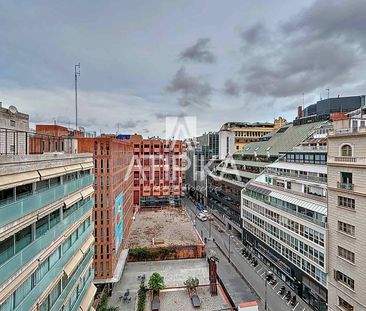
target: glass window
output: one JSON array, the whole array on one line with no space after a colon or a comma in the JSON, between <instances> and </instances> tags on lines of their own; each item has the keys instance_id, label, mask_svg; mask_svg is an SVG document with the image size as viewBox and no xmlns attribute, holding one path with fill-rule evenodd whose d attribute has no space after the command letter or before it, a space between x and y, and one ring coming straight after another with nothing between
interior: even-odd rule
<instances>
[{"instance_id":1,"label":"glass window","mask_svg":"<svg viewBox=\"0 0 366 311\"><path fill-rule=\"evenodd\" d=\"M45 216L36 222L36 238L38 238L44 234L45 232L49 230L49 225L48 216Z\"/></svg>"},{"instance_id":2,"label":"glass window","mask_svg":"<svg viewBox=\"0 0 366 311\"><path fill-rule=\"evenodd\" d=\"M0 311L12 311L14 308L14 303L13 305L14 300L13 299L13 295L12 295L6 299L1 305L0 303Z\"/></svg>"},{"instance_id":3,"label":"glass window","mask_svg":"<svg viewBox=\"0 0 366 311\"><path fill-rule=\"evenodd\" d=\"M35 284L39 284L38 283L44 276L48 271L49 269L48 258L43 262L42 262L35 272L34 277Z\"/></svg>"},{"instance_id":4,"label":"glass window","mask_svg":"<svg viewBox=\"0 0 366 311\"><path fill-rule=\"evenodd\" d=\"M60 220L60 210L58 209L54 211L50 214L50 226L51 228L55 226Z\"/></svg>"},{"instance_id":5,"label":"glass window","mask_svg":"<svg viewBox=\"0 0 366 311\"><path fill-rule=\"evenodd\" d=\"M59 260L60 256L60 248L57 249L57 250L50 255L49 260L49 266L50 268L54 266L55 263Z\"/></svg>"},{"instance_id":6,"label":"glass window","mask_svg":"<svg viewBox=\"0 0 366 311\"><path fill-rule=\"evenodd\" d=\"M32 237L31 226L28 226L15 234L15 252L17 252L19 251L31 243L32 239Z\"/></svg>"},{"instance_id":7,"label":"glass window","mask_svg":"<svg viewBox=\"0 0 366 311\"><path fill-rule=\"evenodd\" d=\"M14 240L13 236L10 237L0 242L0 265L5 262L14 255Z\"/></svg>"},{"instance_id":8,"label":"glass window","mask_svg":"<svg viewBox=\"0 0 366 311\"><path fill-rule=\"evenodd\" d=\"M351 157L352 155L352 147L349 145L343 145L341 148L341 156L347 156Z\"/></svg>"},{"instance_id":9,"label":"glass window","mask_svg":"<svg viewBox=\"0 0 366 311\"><path fill-rule=\"evenodd\" d=\"M59 296L60 296L61 292L61 281L59 281L55 287L51 292L49 296L49 303L50 309L53 306Z\"/></svg>"},{"instance_id":10,"label":"glass window","mask_svg":"<svg viewBox=\"0 0 366 311\"><path fill-rule=\"evenodd\" d=\"M14 294L15 296L15 307L19 305L20 303L24 298L31 290L31 284L32 286L31 277L30 277L19 287L18 287Z\"/></svg>"}]
</instances>

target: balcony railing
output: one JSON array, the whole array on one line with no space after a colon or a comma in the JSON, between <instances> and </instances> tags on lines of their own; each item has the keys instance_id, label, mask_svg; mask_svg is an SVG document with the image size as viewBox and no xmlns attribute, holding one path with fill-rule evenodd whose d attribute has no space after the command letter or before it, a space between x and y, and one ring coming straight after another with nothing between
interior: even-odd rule
<instances>
[{"instance_id":1,"label":"balcony railing","mask_svg":"<svg viewBox=\"0 0 366 311\"><path fill-rule=\"evenodd\" d=\"M80 279L80 275L90 262L90 261L93 256L94 252L90 251L85 257L80 265L74 273L72 277L69 281L59 297L51 309L51 311L62 310L62 306L65 301L65 300L70 293L75 284L79 283ZM85 292L89 287L94 277L93 272L92 270L92 274L88 277L86 281L83 289L81 295L79 293L79 297L81 297L81 302L84 297ZM75 303L74 308L79 308L80 304Z\"/></svg>"},{"instance_id":2,"label":"balcony railing","mask_svg":"<svg viewBox=\"0 0 366 311\"><path fill-rule=\"evenodd\" d=\"M40 281L25 298L17 308L16 310L32 310L32 307L37 300L45 291L56 277L61 273L64 267L69 261L76 253L91 235L93 231L93 225L90 225L81 235L78 239L44 276Z\"/></svg>"},{"instance_id":3,"label":"balcony railing","mask_svg":"<svg viewBox=\"0 0 366 311\"><path fill-rule=\"evenodd\" d=\"M0 226L7 224L27 215L56 201L60 199L89 185L92 185L94 177L94 175L87 175L78 179L67 182L41 192L33 194L22 199L11 203L8 203L0 207Z\"/></svg>"},{"instance_id":4,"label":"balcony railing","mask_svg":"<svg viewBox=\"0 0 366 311\"><path fill-rule=\"evenodd\" d=\"M44 249L46 248L68 228L74 224L77 220L88 212L92 208L94 204L94 200L90 200L84 204L77 210L48 231L42 236L34 241L8 260L4 264L0 266L0 285L12 276L11 275L21 267L25 266L26 264Z\"/></svg>"},{"instance_id":5,"label":"balcony railing","mask_svg":"<svg viewBox=\"0 0 366 311\"><path fill-rule=\"evenodd\" d=\"M353 191L354 189L354 184L350 183L347 183L337 182L337 188L347 190Z\"/></svg>"},{"instance_id":6,"label":"balcony railing","mask_svg":"<svg viewBox=\"0 0 366 311\"><path fill-rule=\"evenodd\" d=\"M333 162L341 163L345 163L359 165L366 165L366 157L351 157L345 156L329 157L328 155L328 163L335 163Z\"/></svg>"},{"instance_id":7,"label":"balcony railing","mask_svg":"<svg viewBox=\"0 0 366 311\"><path fill-rule=\"evenodd\" d=\"M267 168L266 171L266 173L274 175L279 176L291 177L296 179L312 181L316 182L327 183L327 177L316 176L299 174L292 173L286 172L281 172Z\"/></svg>"},{"instance_id":8,"label":"balcony railing","mask_svg":"<svg viewBox=\"0 0 366 311\"><path fill-rule=\"evenodd\" d=\"M302 219L318 225L324 227L326 227L326 223L302 213L299 212L288 208L279 204L277 204L271 201L262 199L258 196L254 195L252 195L248 192L244 192L244 194L260 202L262 202L274 207L282 210L293 215L298 217Z\"/></svg>"}]
</instances>

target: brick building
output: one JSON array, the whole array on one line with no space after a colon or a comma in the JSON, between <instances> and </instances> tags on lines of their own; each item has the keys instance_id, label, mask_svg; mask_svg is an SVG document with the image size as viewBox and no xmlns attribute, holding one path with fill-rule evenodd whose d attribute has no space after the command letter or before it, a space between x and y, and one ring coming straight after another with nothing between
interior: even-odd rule
<instances>
[{"instance_id":1,"label":"brick building","mask_svg":"<svg viewBox=\"0 0 366 311\"><path fill-rule=\"evenodd\" d=\"M131 142L121 140L108 136L103 137L89 138L78 138L78 148L79 152L90 152L94 154L95 176L94 186L95 190L95 205L93 211L93 217L95 224L95 241L96 243L94 260L95 274L94 284L112 284L116 282L120 279L127 254L125 246L132 220L133 214L133 182L132 178L133 148Z\"/></svg>"},{"instance_id":2,"label":"brick building","mask_svg":"<svg viewBox=\"0 0 366 311\"><path fill-rule=\"evenodd\" d=\"M166 205L171 205L180 206L180 199L182 191L182 162L183 146L182 141L174 141L157 138L144 139L139 135L132 135L129 140L133 143L134 151L133 190L134 188L134 204L137 208L144 207L154 207Z\"/></svg>"}]
</instances>

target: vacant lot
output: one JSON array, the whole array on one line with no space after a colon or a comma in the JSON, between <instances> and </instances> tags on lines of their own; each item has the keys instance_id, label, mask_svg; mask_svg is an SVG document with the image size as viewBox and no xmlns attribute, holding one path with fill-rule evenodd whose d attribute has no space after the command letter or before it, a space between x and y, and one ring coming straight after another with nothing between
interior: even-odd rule
<instances>
[{"instance_id":1,"label":"vacant lot","mask_svg":"<svg viewBox=\"0 0 366 311\"><path fill-rule=\"evenodd\" d=\"M202 242L194 229L190 220L186 214L185 211L179 208L163 208L165 209L142 211L137 214L134 222L133 222L128 244L130 248L138 246L153 246L153 239L158 242L164 242L155 246L184 245L201 244Z\"/></svg>"}]
</instances>

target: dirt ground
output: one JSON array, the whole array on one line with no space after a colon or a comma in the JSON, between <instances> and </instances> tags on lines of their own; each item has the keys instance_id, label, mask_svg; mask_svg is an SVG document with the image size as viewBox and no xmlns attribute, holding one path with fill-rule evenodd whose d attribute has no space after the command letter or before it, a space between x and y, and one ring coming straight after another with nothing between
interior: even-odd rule
<instances>
[{"instance_id":1,"label":"dirt ground","mask_svg":"<svg viewBox=\"0 0 366 311\"><path fill-rule=\"evenodd\" d=\"M157 210L150 210L140 211L136 216L136 218L132 225L128 243L128 247L145 246L153 246L152 240L164 242L160 244L156 244L156 246L181 245L199 244L201 242L195 230L194 229L190 220L183 209L171 207Z\"/></svg>"}]
</instances>

